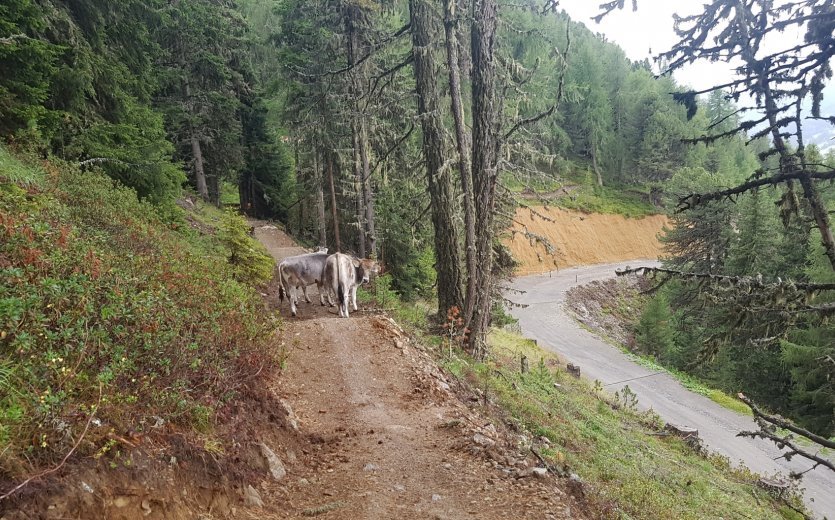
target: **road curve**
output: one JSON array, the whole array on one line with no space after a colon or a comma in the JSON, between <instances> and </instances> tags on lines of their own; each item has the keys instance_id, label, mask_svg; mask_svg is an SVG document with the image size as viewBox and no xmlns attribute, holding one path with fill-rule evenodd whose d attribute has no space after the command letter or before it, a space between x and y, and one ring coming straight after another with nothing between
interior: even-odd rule
<instances>
[{"instance_id":1,"label":"road curve","mask_svg":"<svg viewBox=\"0 0 835 520\"><path fill-rule=\"evenodd\" d=\"M635 260L629 262L581 267L517 278L511 285L512 291L507 296L513 302L527 304L526 308L514 307L509 311L518 319L523 335L536 340L539 345L580 366L584 376L599 381L612 393L627 385L637 394L641 409L653 408L666 422L697 428L706 446L711 450L726 456L735 464L742 463L752 470L765 476L787 475L789 471L805 471L811 464L796 456L792 461L773 460L781 454L773 443L736 437L737 432L757 429L751 418L727 409L705 397L688 390L667 373L657 374L633 361L617 348L579 326L564 308L565 294L573 286L613 277L616 270L627 266L658 265L653 260ZM806 505L820 518L835 519L835 475L824 468L805 474L802 483Z\"/></svg>"}]
</instances>

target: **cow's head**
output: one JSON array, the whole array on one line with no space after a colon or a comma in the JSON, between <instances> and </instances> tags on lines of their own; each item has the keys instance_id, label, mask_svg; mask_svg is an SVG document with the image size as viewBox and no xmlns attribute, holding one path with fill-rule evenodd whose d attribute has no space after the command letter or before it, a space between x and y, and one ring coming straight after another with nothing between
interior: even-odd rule
<instances>
[{"instance_id":1,"label":"cow's head","mask_svg":"<svg viewBox=\"0 0 835 520\"><path fill-rule=\"evenodd\" d=\"M317 253L326 254L328 251L328 247L324 246L318 246L317 249Z\"/></svg>"},{"instance_id":2,"label":"cow's head","mask_svg":"<svg viewBox=\"0 0 835 520\"><path fill-rule=\"evenodd\" d=\"M375 260L369 259L362 259L352 258L353 264L357 271L359 278L358 282L364 284L368 283L372 274L377 274L379 271L379 264Z\"/></svg>"}]
</instances>

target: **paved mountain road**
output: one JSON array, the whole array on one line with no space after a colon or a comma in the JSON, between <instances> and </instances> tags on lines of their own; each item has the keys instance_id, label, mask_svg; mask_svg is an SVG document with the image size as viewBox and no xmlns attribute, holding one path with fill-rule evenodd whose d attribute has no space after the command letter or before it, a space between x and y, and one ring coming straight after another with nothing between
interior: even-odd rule
<instances>
[{"instance_id":1,"label":"paved mountain road","mask_svg":"<svg viewBox=\"0 0 835 520\"><path fill-rule=\"evenodd\" d=\"M529 306L525 308L512 308L511 312L519 321L522 331L526 336L537 340L542 347L557 353L581 367L584 376L599 381L612 393L628 385L637 395L640 408L653 408L666 422L697 428L706 446L712 450L726 456L734 463L742 462L752 470L766 476L777 474L787 475L789 471L804 471L812 465L798 456L791 461L775 460L781 453L771 442L736 437L737 432L756 429L752 419L727 409L704 397L688 390L667 373L658 374L636 363L621 351L580 326L564 309L565 294L571 287L614 276L614 270L628 266L657 265L655 261L635 260L629 262L573 268L551 273L517 278L510 287L525 293L507 295L511 300ZM802 482L806 504L818 517L835 519L835 474L823 468L807 473Z\"/></svg>"}]
</instances>

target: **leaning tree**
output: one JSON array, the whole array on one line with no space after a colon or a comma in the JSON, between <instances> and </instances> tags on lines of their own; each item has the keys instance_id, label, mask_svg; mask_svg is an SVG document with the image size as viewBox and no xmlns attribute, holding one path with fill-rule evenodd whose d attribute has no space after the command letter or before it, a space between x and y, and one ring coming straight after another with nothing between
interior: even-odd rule
<instances>
[{"instance_id":1,"label":"leaning tree","mask_svg":"<svg viewBox=\"0 0 835 520\"><path fill-rule=\"evenodd\" d=\"M835 169L809 154L803 128L811 124L835 124L835 115L821 113L825 86L832 75L830 60L835 52L835 3L831 0L810 0L779 2L768 0L712 0L695 16L675 16L675 29L680 41L657 58L667 74L699 61L726 62L734 66L734 75L727 82L702 90L693 90L675 95L694 115L699 95L721 91L740 106L732 115L735 123L728 128L727 119L715 122L704 135L690 141L708 144L728 136L743 135L749 142L768 143L759 154L762 166L737 185L716 191L686 193L678 198L677 213L701 209L710 203L735 202L741 196L771 186L780 189L779 209L784 225L801 224L816 232L826 264L835 272L835 244L830 217L834 200L826 185L835 179ZM673 278L693 284L734 305L741 321L769 312L781 317L781 325L750 341L753 346L786 342L793 328L824 328L831 337L831 326L826 320L835 313L835 284L793 280L790 274L765 281L761 276L735 277L684 269L640 268L619 273L640 271L655 278L660 285ZM741 394L753 412L759 430L739 435L769 439L784 449L783 458L801 456L814 462L810 469L822 466L835 471L835 464L794 440L794 436L804 437L821 447L835 448L833 441L766 412ZM831 381L835 381L835 363L833 346L814 349L812 362L825 384L819 389L831 405L835 402ZM624 7L624 0L603 3L597 21L613 10ZM785 34L803 34L802 42L785 41Z\"/></svg>"}]
</instances>

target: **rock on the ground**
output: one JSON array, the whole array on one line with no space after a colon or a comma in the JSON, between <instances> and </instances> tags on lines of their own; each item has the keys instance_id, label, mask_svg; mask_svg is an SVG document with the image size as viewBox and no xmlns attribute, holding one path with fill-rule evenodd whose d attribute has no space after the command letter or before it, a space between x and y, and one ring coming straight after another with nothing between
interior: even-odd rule
<instances>
[{"instance_id":1,"label":"rock on the ground","mask_svg":"<svg viewBox=\"0 0 835 520\"><path fill-rule=\"evenodd\" d=\"M129 505L130 503L130 498L125 496L119 496L113 500L113 506L117 508L123 508Z\"/></svg>"},{"instance_id":2,"label":"rock on the ground","mask_svg":"<svg viewBox=\"0 0 835 520\"><path fill-rule=\"evenodd\" d=\"M286 476L286 469L278 456L264 443L259 443L259 447L262 455L266 461L269 473L271 474L274 480L278 481L282 479Z\"/></svg>"},{"instance_id":3,"label":"rock on the ground","mask_svg":"<svg viewBox=\"0 0 835 520\"><path fill-rule=\"evenodd\" d=\"M531 472L532 476L539 478L544 478L547 476L548 472L549 471L545 468L539 467L533 467L535 468L531 468Z\"/></svg>"},{"instance_id":4,"label":"rock on the ground","mask_svg":"<svg viewBox=\"0 0 835 520\"><path fill-rule=\"evenodd\" d=\"M259 492L255 488L248 484L244 492L244 504L249 507L263 507L264 504Z\"/></svg>"},{"instance_id":5,"label":"rock on the ground","mask_svg":"<svg viewBox=\"0 0 835 520\"><path fill-rule=\"evenodd\" d=\"M484 435L480 433L476 433L472 439L474 443L483 446L492 446L496 442Z\"/></svg>"},{"instance_id":6,"label":"rock on the ground","mask_svg":"<svg viewBox=\"0 0 835 520\"><path fill-rule=\"evenodd\" d=\"M283 399L279 399L279 402L284 409L287 415L287 419L291 428L297 431L299 430L299 423L298 418L294 412L291 406L287 401Z\"/></svg>"}]
</instances>

